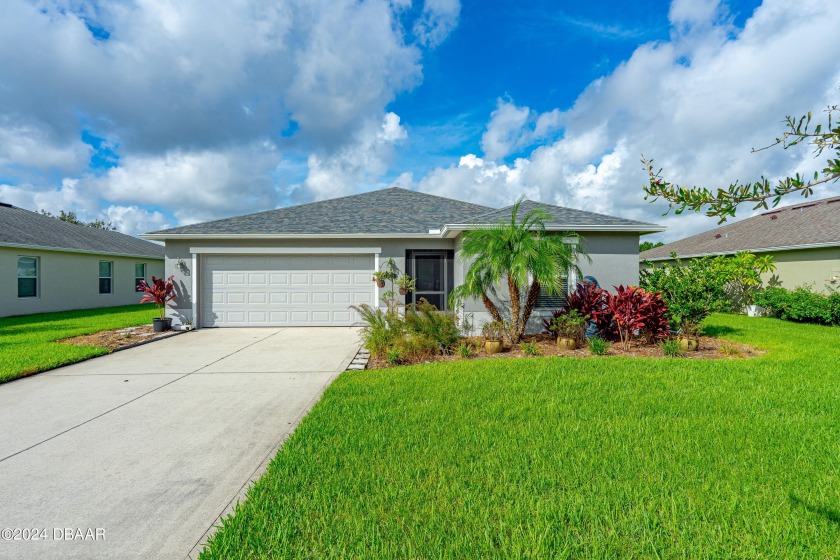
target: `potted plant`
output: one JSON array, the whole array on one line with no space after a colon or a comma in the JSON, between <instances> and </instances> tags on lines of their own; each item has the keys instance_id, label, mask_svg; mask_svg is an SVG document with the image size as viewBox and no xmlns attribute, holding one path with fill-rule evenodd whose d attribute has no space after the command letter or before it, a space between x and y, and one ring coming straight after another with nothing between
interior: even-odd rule
<instances>
[{"instance_id":1,"label":"potted plant","mask_svg":"<svg viewBox=\"0 0 840 560\"><path fill-rule=\"evenodd\" d=\"M139 303L155 303L158 307L160 317L153 320L154 332L163 332L171 329L171 318L165 318L165 304L176 297L174 286L174 275L166 279L153 277L151 286L144 280L140 280L138 285L145 294Z\"/></svg>"},{"instance_id":2,"label":"potted plant","mask_svg":"<svg viewBox=\"0 0 840 560\"><path fill-rule=\"evenodd\" d=\"M416 284L416 280L405 274L403 274L396 282L399 290L400 295L406 295L410 291L414 291Z\"/></svg>"},{"instance_id":3,"label":"potted plant","mask_svg":"<svg viewBox=\"0 0 840 560\"><path fill-rule=\"evenodd\" d=\"M492 322L485 323L482 328L482 335L485 341L485 349L489 355L501 352L503 348L503 342L505 331L505 325L498 321L490 321Z\"/></svg>"},{"instance_id":4,"label":"potted plant","mask_svg":"<svg viewBox=\"0 0 840 560\"><path fill-rule=\"evenodd\" d=\"M699 341L700 329L696 323L688 322L683 322L680 326L680 330L678 336L678 340L679 346L682 351L696 351L699 347Z\"/></svg>"},{"instance_id":5,"label":"potted plant","mask_svg":"<svg viewBox=\"0 0 840 560\"><path fill-rule=\"evenodd\" d=\"M388 273L384 271L378 271L373 273L372 281L376 283L379 288L384 288L385 286L386 277Z\"/></svg>"},{"instance_id":6,"label":"potted plant","mask_svg":"<svg viewBox=\"0 0 840 560\"><path fill-rule=\"evenodd\" d=\"M583 339L584 330L588 317L573 309L572 309L567 312L556 317L552 321L550 329L557 337L557 343L559 348L563 350L575 350L578 341Z\"/></svg>"}]
</instances>

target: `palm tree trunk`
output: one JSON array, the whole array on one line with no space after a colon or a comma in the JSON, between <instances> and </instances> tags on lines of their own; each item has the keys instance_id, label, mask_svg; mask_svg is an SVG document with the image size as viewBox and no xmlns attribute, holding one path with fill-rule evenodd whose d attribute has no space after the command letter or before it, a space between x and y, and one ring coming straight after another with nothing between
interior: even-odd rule
<instances>
[{"instance_id":1,"label":"palm tree trunk","mask_svg":"<svg viewBox=\"0 0 840 560\"><path fill-rule=\"evenodd\" d=\"M482 301L485 307L490 314L493 320L502 323L503 321L501 316L497 308L494 303L486 294L482 294Z\"/></svg>"},{"instance_id":2,"label":"palm tree trunk","mask_svg":"<svg viewBox=\"0 0 840 560\"><path fill-rule=\"evenodd\" d=\"M523 335L528 321L541 291L541 287L538 281L534 280L531 285L527 295L524 309L522 315L522 319L518 333L517 332L519 339Z\"/></svg>"},{"instance_id":3,"label":"palm tree trunk","mask_svg":"<svg viewBox=\"0 0 840 560\"><path fill-rule=\"evenodd\" d=\"M511 342L514 344L518 343L521 337L520 328L520 293L518 287L509 274L507 279L511 302L512 338Z\"/></svg>"}]
</instances>

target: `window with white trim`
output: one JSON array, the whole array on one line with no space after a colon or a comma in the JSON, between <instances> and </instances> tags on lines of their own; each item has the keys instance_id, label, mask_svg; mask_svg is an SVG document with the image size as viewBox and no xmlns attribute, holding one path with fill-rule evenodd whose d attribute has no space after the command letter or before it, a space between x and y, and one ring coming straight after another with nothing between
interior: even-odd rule
<instances>
[{"instance_id":1,"label":"window with white trim","mask_svg":"<svg viewBox=\"0 0 840 560\"><path fill-rule=\"evenodd\" d=\"M99 294L104 295L111 294L113 286L113 261L99 261Z\"/></svg>"},{"instance_id":2,"label":"window with white trim","mask_svg":"<svg viewBox=\"0 0 840 560\"><path fill-rule=\"evenodd\" d=\"M17 286L18 298L37 298L39 290L39 257L19 257L17 263Z\"/></svg>"}]
</instances>

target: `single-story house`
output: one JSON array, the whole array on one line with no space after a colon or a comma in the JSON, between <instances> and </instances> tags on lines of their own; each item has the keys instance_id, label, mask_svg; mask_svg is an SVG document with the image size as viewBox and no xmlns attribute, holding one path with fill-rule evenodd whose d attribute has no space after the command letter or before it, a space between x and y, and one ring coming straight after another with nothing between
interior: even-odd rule
<instances>
[{"instance_id":1,"label":"single-story house","mask_svg":"<svg viewBox=\"0 0 840 560\"><path fill-rule=\"evenodd\" d=\"M66 222L4 203L0 203L0 317L46 312L135 304L142 299L136 287L140 279L150 280L151 276L162 276L164 271L164 246L120 233Z\"/></svg>"},{"instance_id":2,"label":"single-story house","mask_svg":"<svg viewBox=\"0 0 840 560\"><path fill-rule=\"evenodd\" d=\"M392 258L400 270L416 279L416 289L405 297L411 303L423 298L446 311L450 291L463 280L468 264L458 259L463 233L474 228L491 226L510 218L510 207L498 209L400 188L392 188L159 231L141 237L166 242L166 274L175 276L178 295L167 310L175 325L189 321L198 327L277 326L348 326L358 322L357 314L349 306L362 304L379 305L382 291L372 280L372 274ZM537 205L546 210L551 218L547 226L550 231L579 233L592 262L580 262L583 274L596 277L603 286L638 283L638 253L639 235L665 229L657 225L525 200L522 213ZM469 314L476 326L490 318L480 301L471 301L458 311ZM536 317L560 306L557 298L542 297Z\"/></svg>"},{"instance_id":3,"label":"single-story house","mask_svg":"<svg viewBox=\"0 0 840 560\"><path fill-rule=\"evenodd\" d=\"M776 271L764 276L765 285L779 285L791 289L805 284L812 285L815 290L826 292L840 287L840 196L774 209L758 215L642 252L639 259L653 263L671 261L673 252L681 259L734 254L740 251L748 251L761 255L771 255L776 263Z\"/></svg>"}]
</instances>

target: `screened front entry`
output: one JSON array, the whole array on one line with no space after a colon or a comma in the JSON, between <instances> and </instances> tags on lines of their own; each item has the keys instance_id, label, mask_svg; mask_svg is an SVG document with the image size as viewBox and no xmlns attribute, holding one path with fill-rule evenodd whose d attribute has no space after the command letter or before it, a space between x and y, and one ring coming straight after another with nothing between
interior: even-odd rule
<instances>
[{"instance_id":1,"label":"screened front entry","mask_svg":"<svg viewBox=\"0 0 840 560\"><path fill-rule=\"evenodd\" d=\"M454 251L422 251L416 250L407 252L407 272L416 282L415 290L407 295L407 303L418 303L422 298L434 305L440 310L448 310L448 298L452 288L454 277Z\"/></svg>"}]
</instances>

